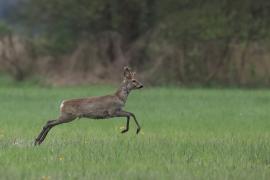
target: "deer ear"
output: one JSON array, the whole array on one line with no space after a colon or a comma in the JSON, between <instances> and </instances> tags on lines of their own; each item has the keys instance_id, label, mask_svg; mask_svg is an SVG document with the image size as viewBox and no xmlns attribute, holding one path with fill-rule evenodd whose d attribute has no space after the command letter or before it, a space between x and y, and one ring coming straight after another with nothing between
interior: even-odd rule
<instances>
[{"instance_id":1,"label":"deer ear","mask_svg":"<svg viewBox=\"0 0 270 180\"><path fill-rule=\"evenodd\" d=\"M127 66L125 66L124 69L124 77L130 79L132 78L132 74L131 69Z\"/></svg>"}]
</instances>

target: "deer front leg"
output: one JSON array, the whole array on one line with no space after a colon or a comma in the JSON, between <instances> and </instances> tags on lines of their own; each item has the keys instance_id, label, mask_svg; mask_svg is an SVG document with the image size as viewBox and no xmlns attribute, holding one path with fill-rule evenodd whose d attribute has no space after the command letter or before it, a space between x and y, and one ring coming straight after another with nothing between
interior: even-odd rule
<instances>
[{"instance_id":1,"label":"deer front leg","mask_svg":"<svg viewBox=\"0 0 270 180\"><path fill-rule=\"evenodd\" d=\"M115 116L118 117L127 117L127 120L126 129L125 129L121 132L124 133L128 131L129 127L129 122L130 116L132 116L137 126L137 129L136 134L138 134L141 128L134 114L130 112L122 111L117 111Z\"/></svg>"},{"instance_id":2,"label":"deer front leg","mask_svg":"<svg viewBox=\"0 0 270 180\"><path fill-rule=\"evenodd\" d=\"M133 117L133 118L137 126L137 129L136 134L138 134L140 132L141 128L141 127L138 122L134 114L132 113L129 114Z\"/></svg>"},{"instance_id":3,"label":"deer front leg","mask_svg":"<svg viewBox=\"0 0 270 180\"><path fill-rule=\"evenodd\" d=\"M124 133L128 131L129 129L129 124L130 116L127 116L126 128L120 132L123 133Z\"/></svg>"}]
</instances>

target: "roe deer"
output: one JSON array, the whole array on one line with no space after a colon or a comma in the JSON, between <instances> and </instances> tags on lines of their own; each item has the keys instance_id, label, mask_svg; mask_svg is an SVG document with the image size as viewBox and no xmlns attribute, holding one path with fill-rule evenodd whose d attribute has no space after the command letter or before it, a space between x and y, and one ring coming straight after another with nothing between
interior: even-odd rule
<instances>
[{"instance_id":1,"label":"roe deer","mask_svg":"<svg viewBox=\"0 0 270 180\"><path fill-rule=\"evenodd\" d=\"M103 119L115 117L126 117L127 119L126 124L126 128L121 132L124 133L129 130L129 124L130 116L133 118L137 126L137 130L136 133L138 134L141 128L133 113L122 110L127 100L127 98L131 90L135 89L139 89L143 87L142 83L134 78L135 72L132 72L129 67L124 67L124 79L119 89L114 94L110 95L103 96L97 97L92 97L77 99L66 100L61 103L60 110L60 114L59 118L55 120L51 120L47 122L38 136L35 140L35 145L42 143L50 130L55 126L61 124L70 122L78 118L83 118L81 117L96 119Z\"/></svg>"}]
</instances>

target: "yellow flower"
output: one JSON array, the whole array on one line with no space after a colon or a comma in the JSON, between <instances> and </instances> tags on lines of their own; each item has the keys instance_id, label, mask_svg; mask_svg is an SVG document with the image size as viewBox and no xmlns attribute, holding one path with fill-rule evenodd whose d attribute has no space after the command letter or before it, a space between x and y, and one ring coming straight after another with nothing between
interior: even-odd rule
<instances>
[{"instance_id":1,"label":"yellow flower","mask_svg":"<svg viewBox=\"0 0 270 180\"><path fill-rule=\"evenodd\" d=\"M49 176L42 176L41 179L44 180L48 180L52 178Z\"/></svg>"},{"instance_id":2,"label":"yellow flower","mask_svg":"<svg viewBox=\"0 0 270 180\"><path fill-rule=\"evenodd\" d=\"M58 159L59 160L61 161L65 159L64 158L63 156L59 156Z\"/></svg>"}]
</instances>

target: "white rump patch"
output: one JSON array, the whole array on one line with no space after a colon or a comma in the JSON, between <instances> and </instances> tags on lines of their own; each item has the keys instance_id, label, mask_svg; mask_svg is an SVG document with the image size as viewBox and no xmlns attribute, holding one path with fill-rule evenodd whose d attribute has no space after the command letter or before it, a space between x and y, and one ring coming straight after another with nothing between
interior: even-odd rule
<instances>
[{"instance_id":1,"label":"white rump patch","mask_svg":"<svg viewBox=\"0 0 270 180\"><path fill-rule=\"evenodd\" d=\"M62 109L64 105L64 101L63 100L60 106L60 109Z\"/></svg>"}]
</instances>

